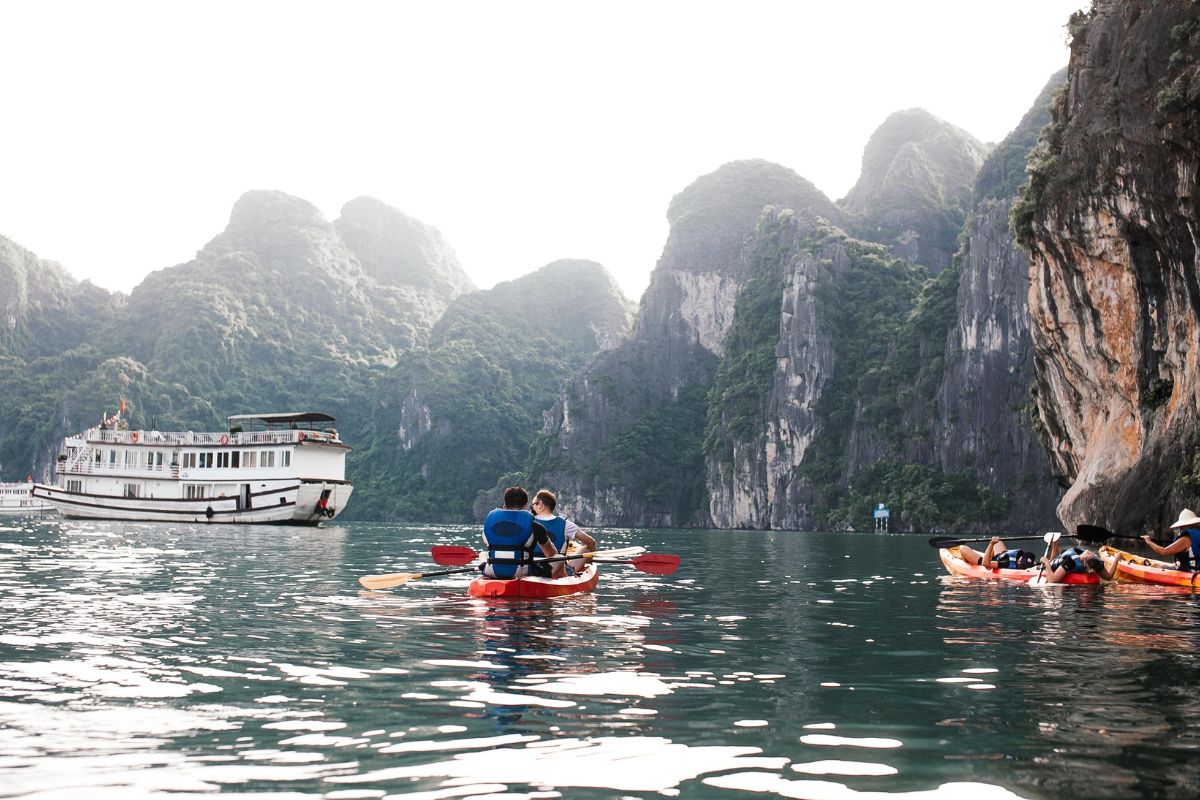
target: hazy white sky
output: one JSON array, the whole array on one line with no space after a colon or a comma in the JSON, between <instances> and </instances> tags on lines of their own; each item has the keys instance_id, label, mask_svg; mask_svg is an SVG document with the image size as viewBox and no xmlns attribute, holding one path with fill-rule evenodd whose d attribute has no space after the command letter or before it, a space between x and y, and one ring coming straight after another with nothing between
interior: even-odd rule
<instances>
[{"instance_id":1,"label":"hazy white sky","mask_svg":"<svg viewBox=\"0 0 1200 800\"><path fill-rule=\"evenodd\" d=\"M127 291L153 270L187 261L226 225L234 201L249 189L279 189L314 202L330 220L355 196L371 195L440 229L480 288L524 274L558 258L587 258L603 263L633 300L640 296L665 242L668 201L693 180L734 159L764 158L792 168L837 200L855 183L868 135L893 111L917 105L989 142L1001 139L1016 125L1052 73L1067 63L1065 20L1088 0L923 0L552 1L286 2L159 2L8 0L0 3L0 234L102 287Z\"/></svg>"}]
</instances>

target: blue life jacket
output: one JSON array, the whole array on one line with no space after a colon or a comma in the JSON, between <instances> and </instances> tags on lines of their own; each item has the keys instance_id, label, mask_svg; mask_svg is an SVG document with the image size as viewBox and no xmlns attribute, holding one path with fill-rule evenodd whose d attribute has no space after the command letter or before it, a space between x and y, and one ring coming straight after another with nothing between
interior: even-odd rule
<instances>
[{"instance_id":1,"label":"blue life jacket","mask_svg":"<svg viewBox=\"0 0 1200 800\"><path fill-rule=\"evenodd\" d=\"M1175 541L1184 536L1190 537L1190 548L1175 554L1177 569L1190 571L1200 569L1200 533L1200 529L1192 528L1182 530Z\"/></svg>"},{"instance_id":2,"label":"blue life jacket","mask_svg":"<svg viewBox=\"0 0 1200 800\"><path fill-rule=\"evenodd\" d=\"M1067 573L1076 573L1080 574L1087 573L1087 567L1083 561L1082 557L1085 551L1082 547L1074 546L1059 554L1050 564L1051 571L1063 567Z\"/></svg>"},{"instance_id":3,"label":"blue life jacket","mask_svg":"<svg viewBox=\"0 0 1200 800\"><path fill-rule=\"evenodd\" d=\"M545 528L558 552L565 555L566 541L566 519L556 515L553 519L537 519L535 520Z\"/></svg>"},{"instance_id":4,"label":"blue life jacket","mask_svg":"<svg viewBox=\"0 0 1200 800\"><path fill-rule=\"evenodd\" d=\"M488 548L488 556L486 564L481 566L481 570L489 566L494 577L502 579L511 579L518 576L519 567L532 563L533 553L533 515L526 510L493 509L487 516L484 524L483 535Z\"/></svg>"},{"instance_id":5,"label":"blue life jacket","mask_svg":"<svg viewBox=\"0 0 1200 800\"><path fill-rule=\"evenodd\" d=\"M993 557L993 566L1002 569L1030 569L1036 562L1036 557L1033 553L1019 549L1010 549Z\"/></svg>"}]
</instances>

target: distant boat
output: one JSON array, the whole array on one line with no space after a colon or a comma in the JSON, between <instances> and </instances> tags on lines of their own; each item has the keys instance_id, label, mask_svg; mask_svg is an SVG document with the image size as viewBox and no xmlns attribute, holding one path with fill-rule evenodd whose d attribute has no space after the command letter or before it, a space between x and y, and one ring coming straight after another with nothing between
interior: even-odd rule
<instances>
[{"instance_id":1,"label":"distant boat","mask_svg":"<svg viewBox=\"0 0 1200 800\"><path fill-rule=\"evenodd\" d=\"M166 432L130 429L119 415L92 429L64 440L57 462L57 485L34 484L33 498L51 503L67 518L211 523L316 525L342 513L353 489L345 474L345 457L351 448L342 442L329 415L318 412L235 415L228 417L228 432Z\"/></svg>"},{"instance_id":2,"label":"distant boat","mask_svg":"<svg viewBox=\"0 0 1200 800\"><path fill-rule=\"evenodd\" d=\"M44 500L36 498L32 495L33 483L31 480L26 482L0 483L0 515L9 516L40 513L47 511L53 511L53 506Z\"/></svg>"}]
</instances>

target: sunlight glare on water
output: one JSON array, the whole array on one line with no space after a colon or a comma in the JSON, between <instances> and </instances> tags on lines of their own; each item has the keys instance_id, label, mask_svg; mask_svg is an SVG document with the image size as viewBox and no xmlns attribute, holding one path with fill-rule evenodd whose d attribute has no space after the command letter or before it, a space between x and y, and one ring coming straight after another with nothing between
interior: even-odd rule
<instances>
[{"instance_id":1,"label":"sunlight glare on water","mask_svg":"<svg viewBox=\"0 0 1200 800\"><path fill-rule=\"evenodd\" d=\"M477 545L477 529L349 523L317 529L88 523L29 517L0 527L0 797L186 796L222 792L273 798L631 797L988 798L1196 796L1200 722L1197 596L1136 586L1054 587L1005 586L944 576L924 538L898 535L599 530L602 548L639 544L684 558L674 576L651 576L631 566L606 565L595 593L543 601L470 600L466 575L431 577L388 591L364 591L356 583L361 574L429 570L431 544Z\"/></svg>"}]
</instances>

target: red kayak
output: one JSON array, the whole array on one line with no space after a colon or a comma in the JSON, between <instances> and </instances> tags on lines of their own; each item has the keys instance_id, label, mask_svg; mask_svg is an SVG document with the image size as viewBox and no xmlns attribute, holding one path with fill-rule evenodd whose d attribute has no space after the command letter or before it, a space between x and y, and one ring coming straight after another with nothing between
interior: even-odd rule
<instances>
[{"instance_id":1,"label":"red kayak","mask_svg":"<svg viewBox=\"0 0 1200 800\"><path fill-rule=\"evenodd\" d=\"M1022 569L1010 569L988 568L981 565L972 565L960 557L958 547L939 549L939 555L943 564L951 574L970 578L1015 581L1031 584L1046 585L1045 578L1037 568ZM1067 584L1096 584L1100 582L1100 575L1090 574L1069 573L1063 582Z\"/></svg>"},{"instance_id":2,"label":"red kayak","mask_svg":"<svg viewBox=\"0 0 1200 800\"><path fill-rule=\"evenodd\" d=\"M557 597L591 591L597 586L599 578L598 566L590 563L582 572L576 575L558 579L539 577L528 577L506 580L478 577L471 582L468 591L469 596L474 597L545 598Z\"/></svg>"}]
</instances>

